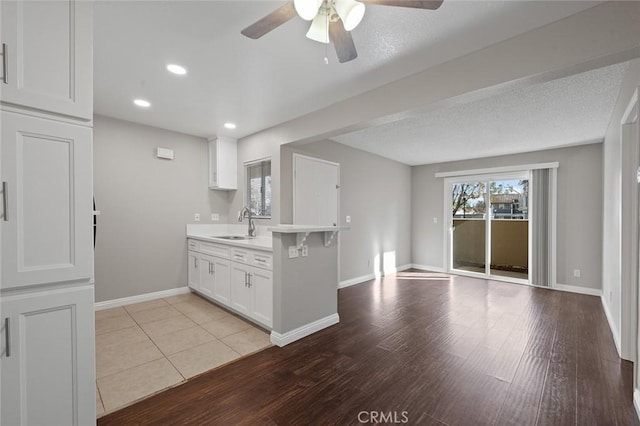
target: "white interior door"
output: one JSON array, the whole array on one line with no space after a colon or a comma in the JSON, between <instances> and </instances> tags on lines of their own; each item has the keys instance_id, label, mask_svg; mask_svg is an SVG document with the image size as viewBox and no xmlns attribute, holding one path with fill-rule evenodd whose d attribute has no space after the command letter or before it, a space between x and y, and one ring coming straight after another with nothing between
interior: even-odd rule
<instances>
[{"instance_id":1,"label":"white interior door","mask_svg":"<svg viewBox=\"0 0 640 426\"><path fill-rule=\"evenodd\" d=\"M338 226L339 164L297 154L293 154L293 171L294 175L293 184L293 223L299 225L315 225Z\"/></svg>"}]
</instances>

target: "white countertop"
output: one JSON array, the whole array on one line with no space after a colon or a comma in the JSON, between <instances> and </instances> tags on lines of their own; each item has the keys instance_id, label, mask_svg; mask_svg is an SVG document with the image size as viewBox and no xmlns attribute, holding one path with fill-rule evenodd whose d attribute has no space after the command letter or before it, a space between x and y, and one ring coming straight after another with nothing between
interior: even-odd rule
<instances>
[{"instance_id":1,"label":"white countertop","mask_svg":"<svg viewBox=\"0 0 640 426\"><path fill-rule=\"evenodd\" d=\"M218 237L235 235L240 236L246 236L246 226L243 226L245 233L241 232L235 226L231 227L211 225L187 225L187 229L186 236L193 239L227 245L266 251L272 251L272 238L270 233L261 235L259 233L257 237L243 240L231 240L218 238Z\"/></svg>"},{"instance_id":2,"label":"white countertop","mask_svg":"<svg viewBox=\"0 0 640 426\"><path fill-rule=\"evenodd\" d=\"M272 232L281 233L296 233L319 232L330 232L347 230L351 229L349 227L339 226L306 225L281 224L274 227L268 227L267 230Z\"/></svg>"}]
</instances>

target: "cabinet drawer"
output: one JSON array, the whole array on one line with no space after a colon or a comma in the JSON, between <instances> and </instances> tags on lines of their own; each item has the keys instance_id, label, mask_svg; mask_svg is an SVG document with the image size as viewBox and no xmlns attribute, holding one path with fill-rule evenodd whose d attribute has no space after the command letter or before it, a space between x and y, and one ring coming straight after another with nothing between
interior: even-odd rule
<instances>
[{"instance_id":1,"label":"cabinet drawer","mask_svg":"<svg viewBox=\"0 0 640 426\"><path fill-rule=\"evenodd\" d=\"M212 243L204 242L199 242L199 252L223 258L229 258L229 247Z\"/></svg>"},{"instance_id":2,"label":"cabinet drawer","mask_svg":"<svg viewBox=\"0 0 640 426\"><path fill-rule=\"evenodd\" d=\"M266 253L256 252L252 252L250 255L250 259L249 263L257 267L272 270L272 255Z\"/></svg>"},{"instance_id":3,"label":"cabinet drawer","mask_svg":"<svg viewBox=\"0 0 640 426\"><path fill-rule=\"evenodd\" d=\"M245 263L249 263L249 251L240 249L234 248L231 250L232 254L232 260L239 262Z\"/></svg>"},{"instance_id":4,"label":"cabinet drawer","mask_svg":"<svg viewBox=\"0 0 640 426\"><path fill-rule=\"evenodd\" d=\"M196 240L189 239L188 242L188 250L193 251L198 251L199 249L199 242Z\"/></svg>"}]
</instances>

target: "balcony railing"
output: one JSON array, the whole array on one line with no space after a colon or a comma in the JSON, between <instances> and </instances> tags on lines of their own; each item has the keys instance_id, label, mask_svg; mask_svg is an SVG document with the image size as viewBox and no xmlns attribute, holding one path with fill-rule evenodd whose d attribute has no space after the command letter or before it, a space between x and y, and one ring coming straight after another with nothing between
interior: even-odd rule
<instances>
[{"instance_id":1,"label":"balcony railing","mask_svg":"<svg viewBox=\"0 0 640 426\"><path fill-rule=\"evenodd\" d=\"M526 274L528 273L528 219L491 219L491 263L490 268L497 274L501 274L497 271L503 271ZM454 219L453 246L453 267L457 269L484 269L485 261L485 219L472 218L470 219Z\"/></svg>"}]
</instances>

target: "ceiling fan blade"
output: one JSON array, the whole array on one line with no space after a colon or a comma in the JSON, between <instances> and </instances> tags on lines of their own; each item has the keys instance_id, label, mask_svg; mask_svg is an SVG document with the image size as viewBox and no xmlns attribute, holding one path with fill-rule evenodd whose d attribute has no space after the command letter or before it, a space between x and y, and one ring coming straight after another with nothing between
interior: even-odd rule
<instances>
[{"instance_id":1,"label":"ceiling fan blade","mask_svg":"<svg viewBox=\"0 0 640 426\"><path fill-rule=\"evenodd\" d=\"M358 57L357 52L350 32L346 31L341 20L329 23L329 31L330 39L333 43L340 63L345 63Z\"/></svg>"},{"instance_id":2,"label":"ceiling fan blade","mask_svg":"<svg viewBox=\"0 0 640 426\"><path fill-rule=\"evenodd\" d=\"M241 31L241 34L253 39L257 39L281 25L285 23L297 15L293 2L289 2Z\"/></svg>"},{"instance_id":3,"label":"ceiling fan blade","mask_svg":"<svg viewBox=\"0 0 640 426\"><path fill-rule=\"evenodd\" d=\"M382 5L400 7L416 8L434 10L439 8L443 2L443 0L358 0L366 4Z\"/></svg>"}]
</instances>

